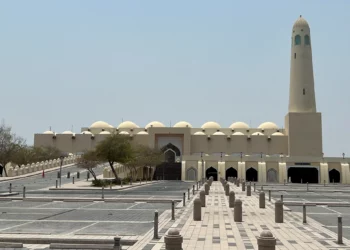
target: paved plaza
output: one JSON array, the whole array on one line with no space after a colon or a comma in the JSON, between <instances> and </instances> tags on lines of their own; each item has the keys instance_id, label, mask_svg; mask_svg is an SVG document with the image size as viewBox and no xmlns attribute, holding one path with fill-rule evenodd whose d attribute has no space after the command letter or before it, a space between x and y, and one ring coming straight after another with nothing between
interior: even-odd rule
<instances>
[{"instance_id":1,"label":"paved plaza","mask_svg":"<svg viewBox=\"0 0 350 250\"><path fill-rule=\"evenodd\" d=\"M277 239L277 244L276 249L303 249L307 248L312 249L350 249L350 243L347 239L343 239L344 245L339 245L336 243L337 235L312 218L312 216L307 218L307 224L302 224L302 214L298 211L284 207L284 223L275 223L274 218L274 206L275 198L280 198L276 193L270 202L266 201L266 209L259 209L258 202L258 190L249 197L241 189L230 184L231 189L236 193L236 198L243 200L243 222L234 222L233 215L233 208L229 208L228 203L228 197L224 195L224 190L220 182L214 182L211 188L209 197L207 195L207 206L202 209L202 221L193 221L193 203L186 207L183 215L170 227L178 229L183 237L183 249L258 249L257 238L263 230L270 230ZM157 242L153 241L153 245L152 249L163 249L164 245L164 237ZM348 225L345 219L342 225Z\"/></svg>"},{"instance_id":2,"label":"paved plaza","mask_svg":"<svg viewBox=\"0 0 350 250\"><path fill-rule=\"evenodd\" d=\"M115 235L119 235L122 239L123 249L137 250L164 249L164 237L170 228L177 228L183 237L183 249L258 249L257 238L263 230L270 230L277 239L276 249L350 249L350 242L346 239L350 237L350 191L348 186L335 184L323 185L290 184L264 185L255 184L256 192L252 186L252 196L247 197L241 188L230 183L230 187L236 194L236 199L243 200L243 223L233 221L233 208L228 207L228 199L220 182L213 182L210 193L206 198L207 206L202 209L202 221L193 221L193 199L198 196L198 192L188 200L187 191L193 187L194 183L178 181L136 182L131 185L116 186L104 190L102 199L102 188L93 188L83 177L73 184L71 178L66 178L67 171L71 171L71 177L76 175L77 168L72 166L64 169L61 189L55 189L54 184L57 177L57 171L46 174L44 179L40 175L0 182L0 188L3 193L8 191L9 182L19 195L0 197L0 241L20 242L25 244L22 248L13 249L50 249L50 243L53 239L62 243L72 240L90 242L112 242ZM284 210L284 223L274 223L274 202L282 197L285 203ZM344 245L337 245L337 218L340 213L343 218ZM153 239L154 211L159 211L159 231L160 239ZM262 189L266 195L266 209L259 209L258 196ZM307 206L307 224L302 224L302 206L305 202ZM176 206L176 221L171 221L171 203L174 199ZM28 188L24 201L21 192L24 185ZM186 207L182 203L183 193L186 193ZM271 190L272 200L268 201L269 190ZM102 167L96 171L102 173Z\"/></svg>"}]
</instances>

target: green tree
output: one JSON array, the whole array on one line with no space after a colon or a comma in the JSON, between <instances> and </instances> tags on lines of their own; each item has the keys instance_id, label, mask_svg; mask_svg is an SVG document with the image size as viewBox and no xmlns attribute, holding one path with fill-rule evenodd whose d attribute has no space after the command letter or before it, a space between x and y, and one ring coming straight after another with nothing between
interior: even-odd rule
<instances>
[{"instance_id":1,"label":"green tree","mask_svg":"<svg viewBox=\"0 0 350 250\"><path fill-rule=\"evenodd\" d=\"M25 146L25 140L17 135L11 131L11 126L6 126L3 122L0 126L0 163L3 165L5 174L7 177L6 164L7 164L12 161L17 153L21 148Z\"/></svg>"},{"instance_id":2,"label":"green tree","mask_svg":"<svg viewBox=\"0 0 350 250\"><path fill-rule=\"evenodd\" d=\"M81 156L81 157L77 159L77 167L85 169L89 171L95 180L97 180L97 179L96 175L93 169L103 162L97 157L96 151L89 151L85 153Z\"/></svg>"},{"instance_id":3,"label":"green tree","mask_svg":"<svg viewBox=\"0 0 350 250\"><path fill-rule=\"evenodd\" d=\"M130 138L124 135L112 134L104 140L99 143L96 147L96 155L101 161L108 162L111 169L116 179L118 179L118 175L114 168L114 164L117 163L123 164L131 160L133 151L132 152L132 147L130 142Z\"/></svg>"}]
</instances>

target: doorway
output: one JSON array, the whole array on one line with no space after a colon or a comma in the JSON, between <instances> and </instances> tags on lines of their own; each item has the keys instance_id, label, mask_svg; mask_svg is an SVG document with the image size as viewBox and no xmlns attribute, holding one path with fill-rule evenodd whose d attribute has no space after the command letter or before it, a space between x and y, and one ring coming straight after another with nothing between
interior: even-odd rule
<instances>
[{"instance_id":1,"label":"doorway","mask_svg":"<svg viewBox=\"0 0 350 250\"><path fill-rule=\"evenodd\" d=\"M257 170L253 168L249 168L246 172L246 181L248 181L257 182L258 180L258 172Z\"/></svg>"},{"instance_id":2,"label":"doorway","mask_svg":"<svg viewBox=\"0 0 350 250\"><path fill-rule=\"evenodd\" d=\"M338 170L334 169L333 168L330 172L329 170L329 182L332 183L340 183L340 172Z\"/></svg>"},{"instance_id":3,"label":"doorway","mask_svg":"<svg viewBox=\"0 0 350 250\"><path fill-rule=\"evenodd\" d=\"M318 183L318 169L314 167L290 167L288 170L288 178L290 177L292 183Z\"/></svg>"},{"instance_id":4,"label":"doorway","mask_svg":"<svg viewBox=\"0 0 350 250\"><path fill-rule=\"evenodd\" d=\"M214 181L217 181L217 170L213 167L211 167L207 169L206 172L206 178L208 179L212 176Z\"/></svg>"},{"instance_id":5,"label":"doorway","mask_svg":"<svg viewBox=\"0 0 350 250\"><path fill-rule=\"evenodd\" d=\"M232 167L231 167L226 170L225 179L228 180L228 177L235 177L239 176L237 174L237 170Z\"/></svg>"}]
</instances>

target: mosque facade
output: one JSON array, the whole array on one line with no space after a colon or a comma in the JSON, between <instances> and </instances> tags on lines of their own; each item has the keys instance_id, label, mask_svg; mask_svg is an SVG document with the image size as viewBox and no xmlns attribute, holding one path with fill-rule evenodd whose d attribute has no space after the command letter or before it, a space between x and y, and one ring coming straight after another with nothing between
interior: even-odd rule
<instances>
[{"instance_id":1,"label":"mosque facade","mask_svg":"<svg viewBox=\"0 0 350 250\"><path fill-rule=\"evenodd\" d=\"M53 146L64 152L71 153L81 153L94 148L99 143L112 133L117 133L130 137L132 142L162 149L165 155L165 163L152 170L153 179L165 179L198 180L212 175L215 179L233 176L249 181L284 183L284 182L305 183L339 183L350 184L349 158L341 157L325 157L322 148L322 120L321 113L317 112L314 83L310 27L306 20L300 16L293 25L291 37L291 47L289 105L283 129L272 122L265 122L253 129L243 122L235 122L226 128L213 121L206 122L200 128L196 128L186 121L180 121L170 128L158 121L153 121L143 127L129 121L124 121L116 127L102 121L95 122L88 127L83 127L80 134L67 131L60 133L49 131L34 135L34 146ZM146 175L146 170L140 175Z\"/></svg>"}]
</instances>

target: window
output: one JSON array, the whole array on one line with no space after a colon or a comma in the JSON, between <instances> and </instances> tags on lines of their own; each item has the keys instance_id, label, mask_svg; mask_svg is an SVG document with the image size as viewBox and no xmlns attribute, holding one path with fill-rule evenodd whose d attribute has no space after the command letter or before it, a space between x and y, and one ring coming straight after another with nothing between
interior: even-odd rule
<instances>
[{"instance_id":1,"label":"window","mask_svg":"<svg viewBox=\"0 0 350 250\"><path fill-rule=\"evenodd\" d=\"M309 35L305 35L304 39L305 41L305 45L310 45L310 39Z\"/></svg>"},{"instance_id":2,"label":"window","mask_svg":"<svg viewBox=\"0 0 350 250\"><path fill-rule=\"evenodd\" d=\"M300 45L301 43L301 36L300 35L296 35L295 38L295 45Z\"/></svg>"},{"instance_id":3,"label":"window","mask_svg":"<svg viewBox=\"0 0 350 250\"><path fill-rule=\"evenodd\" d=\"M305 91L306 92L304 87L303 91L303 95L305 95Z\"/></svg>"},{"instance_id":4,"label":"window","mask_svg":"<svg viewBox=\"0 0 350 250\"><path fill-rule=\"evenodd\" d=\"M294 59L296 59L296 53L294 53Z\"/></svg>"}]
</instances>

